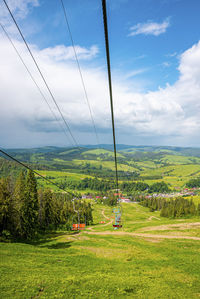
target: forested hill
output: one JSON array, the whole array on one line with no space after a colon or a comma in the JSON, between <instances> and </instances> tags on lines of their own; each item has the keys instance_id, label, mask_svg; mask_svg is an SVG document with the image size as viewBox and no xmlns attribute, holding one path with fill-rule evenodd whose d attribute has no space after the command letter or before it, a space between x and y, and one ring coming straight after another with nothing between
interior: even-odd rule
<instances>
[{"instance_id":1,"label":"forested hill","mask_svg":"<svg viewBox=\"0 0 200 299\"><path fill-rule=\"evenodd\" d=\"M59 156L64 157L69 159L74 158L78 159L79 158L87 159L91 157L94 158L94 156L113 157L113 145L105 144L101 144L98 148L94 145L85 145L79 148L67 147L61 147L49 146L36 148L10 149L4 149L15 157L19 157L26 161L35 162L37 156L39 160L43 158L43 157L51 159ZM167 154L172 155L192 156L196 157L200 157L200 148L184 147L160 146L135 146L119 144L117 148L120 158L125 157L123 158L130 157L138 158L136 157L147 158L154 158L162 156Z\"/></svg>"},{"instance_id":2,"label":"forested hill","mask_svg":"<svg viewBox=\"0 0 200 299\"><path fill-rule=\"evenodd\" d=\"M194 148L169 147L147 146L139 146L117 145L118 149L117 154L119 177L121 181L142 181L150 185L162 181L166 182L170 188L181 187L185 187L188 182L192 179L199 178L200 174L200 148ZM115 176L114 157L113 150L111 145L101 145L100 148L93 146L86 146L79 148L54 147L50 146L41 148L25 149L5 149L10 155L19 160L26 163L34 169L39 171L44 175L54 179L62 185L67 185L74 181L79 182L86 177L92 179L96 177L102 179L109 179L113 180ZM15 176L19 173L20 167L16 166L16 163L9 161L2 155L0 158L0 177L5 177L11 174ZM68 182L63 182L64 179Z\"/></svg>"}]
</instances>

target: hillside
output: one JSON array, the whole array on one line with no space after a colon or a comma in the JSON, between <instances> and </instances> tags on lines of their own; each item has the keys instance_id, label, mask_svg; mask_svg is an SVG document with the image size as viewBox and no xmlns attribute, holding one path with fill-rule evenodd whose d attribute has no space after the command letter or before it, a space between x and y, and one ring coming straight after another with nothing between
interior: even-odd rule
<instances>
[{"instance_id":1,"label":"hillside","mask_svg":"<svg viewBox=\"0 0 200 299\"><path fill-rule=\"evenodd\" d=\"M159 212L151 212L146 208L134 203L123 204L123 229L119 231L113 231L112 225L113 217L111 207L93 204L95 225L89 227L82 233L68 232L63 230L48 234L37 240L26 243L0 243L1 253L3 257L0 262L1 266L1 294L2 298L98 298L198 298L200 293L199 281L200 277L200 267L199 250L200 238L199 229L200 225L199 218L185 219L167 219L160 217ZM103 218L106 224L98 224Z\"/></svg>"},{"instance_id":2,"label":"hillside","mask_svg":"<svg viewBox=\"0 0 200 299\"><path fill-rule=\"evenodd\" d=\"M120 181L126 181L133 182L141 181L150 185L156 182L165 181L171 189L178 188L184 188L186 184L190 179L199 177L200 173L200 149L194 148L167 147L129 146L119 145L120 150L117 155L119 176ZM49 147L30 149L13 149L7 150L12 156L28 164L33 168L37 170L42 174L47 176L59 183L74 181L81 181L84 177L93 178L98 177L99 179L114 180L115 176L114 157L110 144L103 149L103 144L99 149L92 146L87 146L80 148L67 148ZM5 176L13 172L16 175L18 167L11 162L7 163L3 156L0 160L0 176ZM46 183L39 179L41 185Z\"/></svg>"}]
</instances>

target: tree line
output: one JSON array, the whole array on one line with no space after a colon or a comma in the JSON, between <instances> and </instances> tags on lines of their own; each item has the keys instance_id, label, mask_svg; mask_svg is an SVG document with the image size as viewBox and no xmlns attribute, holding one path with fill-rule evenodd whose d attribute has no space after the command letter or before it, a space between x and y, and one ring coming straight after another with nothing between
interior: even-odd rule
<instances>
[{"instance_id":1,"label":"tree line","mask_svg":"<svg viewBox=\"0 0 200 299\"><path fill-rule=\"evenodd\" d=\"M97 178L89 178L87 177L80 181L72 181L62 180L59 185L62 188L67 188L79 190L89 189L98 191L103 192L105 192L111 190L115 188L115 184L114 180L101 180ZM168 186L165 182L161 181L163 182L158 182L151 185L146 184L148 183L140 182L122 182L119 186L120 190L124 192L126 192L130 194L136 191L148 191L148 193L162 193L169 192L170 190Z\"/></svg>"},{"instance_id":2,"label":"tree line","mask_svg":"<svg viewBox=\"0 0 200 299\"><path fill-rule=\"evenodd\" d=\"M143 206L148 207L151 211L155 211L160 210L160 216L163 217L174 218L178 218L192 216L200 216L200 203L196 206L191 198L191 200L182 197L178 197L174 199L167 200L164 198L146 198L144 197L140 199L140 204Z\"/></svg>"},{"instance_id":3,"label":"tree line","mask_svg":"<svg viewBox=\"0 0 200 299\"><path fill-rule=\"evenodd\" d=\"M195 178L190 180L186 183L186 187L191 188L193 188L200 187L200 178Z\"/></svg>"},{"instance_id":4,"label":"tree line","mask_svg":"<svg viewBox=\"0 0 200 299\"><path fill-rule=\"evenodd\" d=\"M77 214L74 210L74 208L79 211L80 221L86 221L86 224L91 224L93 221L92 212L92 208L90 204L80 200L76 200L72 201L73 196L69 194L52 192L50 189L38 190L37 185L37 181L32 171L24 172L22 170L16 181L11 177L3 178L0 181L0 235L9 237L24 239L31 239L39 233L49 230L55 229L61 226L69 230L72 224L72 220L77 221Z\"/></svg>"}]
</instances>

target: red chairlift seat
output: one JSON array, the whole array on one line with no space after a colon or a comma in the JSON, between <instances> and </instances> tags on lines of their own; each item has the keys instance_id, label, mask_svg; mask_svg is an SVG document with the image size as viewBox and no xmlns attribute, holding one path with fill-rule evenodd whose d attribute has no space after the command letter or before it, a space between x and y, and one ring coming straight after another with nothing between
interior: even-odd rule
<instances>
[{"instance_id":1,"label":"red chairlift seat","mask_svg":"<svg viewBox=\"0 0 200 299\"><path fill-rule=\"evenodd\" d=\"M79 230L84 230L85 228L85 223L80 223L79 226Z\"/></svg>"},{"instance_id":2,"label":"red chairlift seat","mask_svg":"<svg viewBox=\"0 0 200 299\"><path fill-rule=\"evenodd\" d=\"M118 228L122 228L122 225L120 224L113 224L113 227Z\"/></svg>"},{"instance_id":3,"label":"red chairlift seat","mask_svg":"<svg viewBox=\"0 0 200 299\"><path fill-rule=\"evenodd\" d=\"M76 224L78 223L72 225L72 230L84 230L85 228L85 223Z\"/></svg>"}]
</instances>

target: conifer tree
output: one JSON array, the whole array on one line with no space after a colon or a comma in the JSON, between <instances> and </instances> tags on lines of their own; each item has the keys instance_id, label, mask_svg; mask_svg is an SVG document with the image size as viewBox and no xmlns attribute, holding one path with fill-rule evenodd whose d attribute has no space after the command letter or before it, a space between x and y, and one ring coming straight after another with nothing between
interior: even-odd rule
<instances>
[{"instance_id":1,"label":"conifer tree","mask_svg":"<svg viewBox=\"0 0 200 299\"><path fill-rule=\"evenodd\" d=\"M29 170L27 175L26 182L25 194L25 198L23 206L23 216L22 214L23 222L23 228L24 234L26 238L30 238L34 235L38 228L38 215L39 207L38 200L37 187L37 183L34 174L31 170Z\"/></svg>"},{"instance_id":2,"label":"conifer tree","mask_svg":"<svg viewBox=\"0 0 200 299\"><path fill-rule=\"evenodd\" d=\"M45 190L43 195L44 205L44 222L46 227L48 227L52 224L54 224L54 212L52 198L52 194L51 190L47 190L49 189Z\"/></svg>"},{"instance_id":3,"label":"conifer tree","mask_svg":"<svg viewBox=\"0 0 200 299\"><path fill-rule=\"evenodd\" d=\"M197 207L197 215L200 216L200 202Z\"/></svg>"},{"instance_id":4,"label":"conifer tree","mask_svg":"<svg viewBox=\"0 0 200 299\"><path fill-rule=\"evenodd\" d=\"M15 203L13 197L13 183L10 177L7 178L2 180L0 184L0 233L4 230L8 231L11 235L16 236L16 212Z\"/></svg>"},{"instance_id":5,"label":"conifer tree","mask_svg":"<svg viewBox=\"0 0 200 299\"><path fill-rule=\"evenodd\" d=\"M19 236L23 236L23 227L22 229L23 221L22 217L23 213L23 209L25 198L25 193L26 179L24 171L21 171L17 179L14 190L14 201L16 212L15 220L16 226L16 231Z\"/></svg>"}]
</instances>

